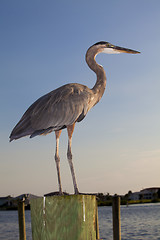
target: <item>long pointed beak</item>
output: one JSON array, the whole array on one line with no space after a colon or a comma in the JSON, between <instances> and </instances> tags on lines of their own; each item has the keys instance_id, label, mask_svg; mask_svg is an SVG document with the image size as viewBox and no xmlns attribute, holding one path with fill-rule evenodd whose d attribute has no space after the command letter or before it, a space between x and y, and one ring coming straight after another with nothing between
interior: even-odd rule
<instances>
[{"instance_id":1,"label":"long pointed beak","mask_svg":"<svg viewBox=\"0 0 160 240\"><path fill-rule=\"evenodd\" d=\"M114 46L112 47L115 52L120 53L125 53L134 54L138 54L141 52L134 50L125 48L117 46Z\"/></svg>"}]
</instances>

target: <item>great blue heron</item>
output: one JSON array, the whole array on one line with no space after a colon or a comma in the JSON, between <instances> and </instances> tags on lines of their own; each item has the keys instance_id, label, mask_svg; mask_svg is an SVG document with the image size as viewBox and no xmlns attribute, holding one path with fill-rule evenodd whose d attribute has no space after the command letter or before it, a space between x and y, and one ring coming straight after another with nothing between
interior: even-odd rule
<instances>
[{"instance_id":1,"label":"great blue heron","mask_svg":"<svg viewBox=\"0 0 160 240\"><path fill-rule=\"evenodd\" d=\"M97 76L97 80L93 88L91 89L86 86L77 83L73 83L67 84L56 89L41 97L31 105L22 117L11 133L10 137L10 141L29 135L30 135L30 138L34 137L38 135L45 135L55 130L56 142L55 161L56 163L58 179L59 189L59 194L62 194L62 189L60 173L59 141L60 136L62 129L67 128L68 134L68 147L67 156L69 163L73 181L75 195L79 193L78 189L73 165L72 160L72 155L71 148L72 136L76 122L82 121L90 109L99 102L105 90L106 84L106 75L103 67L98 64L95 60L96 55L100 53L129 53L136 54L140 52L133 50L115 46L108 42L102 41L93 45L87 50L86 57L86 61L90 69L94 71Z\"/></svg>"}]
</instances>

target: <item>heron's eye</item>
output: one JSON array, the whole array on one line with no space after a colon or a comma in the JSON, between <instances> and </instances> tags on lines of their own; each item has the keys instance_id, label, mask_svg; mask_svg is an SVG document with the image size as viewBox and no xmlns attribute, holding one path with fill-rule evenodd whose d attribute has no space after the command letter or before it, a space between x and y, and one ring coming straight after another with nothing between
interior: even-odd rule
<instances>
[{"instance_id":1,"label":"heron's eye","mask_svg":"<svg viewBox=\"0 0 160 240\"><path fill-rule=\"evenodd\" d=\"M106 47L109 47L111 45L108 43L107 42Z\"/></svg>"}]
</instances>

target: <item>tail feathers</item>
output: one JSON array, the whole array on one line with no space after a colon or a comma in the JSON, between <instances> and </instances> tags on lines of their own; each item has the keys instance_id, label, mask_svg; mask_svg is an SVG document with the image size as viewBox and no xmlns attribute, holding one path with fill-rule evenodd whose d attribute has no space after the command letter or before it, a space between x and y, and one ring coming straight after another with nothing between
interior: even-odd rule
<instances>
[{"instance_id":1,"label":"tail feathers","mask_svg":"<svg viewBox=\"0 0 160 240\"><path fill-rule=\"evenodd\" d=\"M31 132L23 132L23 133L15 135L11 134L9 138L10 138L10 142L14 140L16 140L23 137L30 135L31 135Z\"/></svg>"},{"instance_id":2,"label":"tail feathers","mask_svg":"<svg viewBox=\"0 0 160 240\"><path fill-rule=\"evenodd\" d=\"M25 117L25 115L24 115L14 128L11 133L10 137L10 142L17 139L30 135L30 138L32 138L38 135L45 135L55 130L59 130L61 129L66 128L66 126L52 127L50 127L46 129L41 129L37 130L32 128L31 124L30 117Z\"/></svg>"},{"instance_id":3,"label":"tail feathers","mask_svg":"<svg viewBox=\"0 0 160 240\"><path fill-rule=\"evenodd\" d=\"M19 138L27 136L32 134L35 131L31 128L30 123L31 122L27 119L24 119L22 118L14 128L11 133L10 138L9 136L10 140L10 142L13 140L19 139Z\"/></svg>"},{"instance_id":4,"label":"tail feathers","mask_svg":"<svg viewBox=\"0 0 160 240\"><path fill-rule=\"evenodd\" d=\"M51 128L39 130L33 131L35 130L27 130L20 133L21 132L17 132L17 134L15 133L13 134L12 132L11 134L9 138L10 138L10 143L12 140L16 140L22 137L29 136L30 134L30 138L32 138L39 135L47 135L47 134L52 132L53 130L54 132L54 128L50 127Z\"/></svg>"},{"instance_id":5,"label":"tail feathers","mask_svg":"<svg viewBox=\"0 0 160 240\"><path fill-rule=\"evenodd\" d=\"M47 134L52 132L54 129L53 127L49 127L48 129L37 130L32 133L30 137L31 138L32 138L38 135L47 135Z\"/></svg>"}]
</instances>

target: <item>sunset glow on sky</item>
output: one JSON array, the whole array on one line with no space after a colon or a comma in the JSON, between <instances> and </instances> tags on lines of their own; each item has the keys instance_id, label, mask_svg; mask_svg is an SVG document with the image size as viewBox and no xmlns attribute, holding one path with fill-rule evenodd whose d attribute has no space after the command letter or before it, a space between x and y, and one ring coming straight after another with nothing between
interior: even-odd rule
<instances>
[{"instance_id":1,"label":"sunset glow on sky","mask_svg":"<svg viewBox=\"0 0 160 240\"><path fill-rule=\"evenodd\" d=\"M124 194L130 190L137 191L147 187L160 187L160 43L160 16L159 12L160 6L160 1L139 0L131 1L123 0L108 1L104 0L98 1L42 1L0 0L0 26L1 32L0 43L0 98L1 128L0 143L1 147L0 168L0 196L10 195L15 196L24 193L30 193L39 195L58 190L56 168L54 159L55 147L55 137L53 132L45 137L23 138L9 143L9 136L11 131L28 107L39 97L64 84L74 82L80 83L92 88L96 80L96 76L88 67L85 61L85 55L88 48L93 44L100 41L106 41L119 46L133 49L142 52L136 55L126 54L116 54L112 55L100 54L96 57L96 61L104 67L107 77L107 83L106 90L100 102L91 110L83 121L76 124L72 142L73 160L78 184L80 192L96 192ZM67 131L63 130L60 141L61 173L63 190L73 193L73 188L71 176L67 160Z\"/></svg>"}]
</instances>

